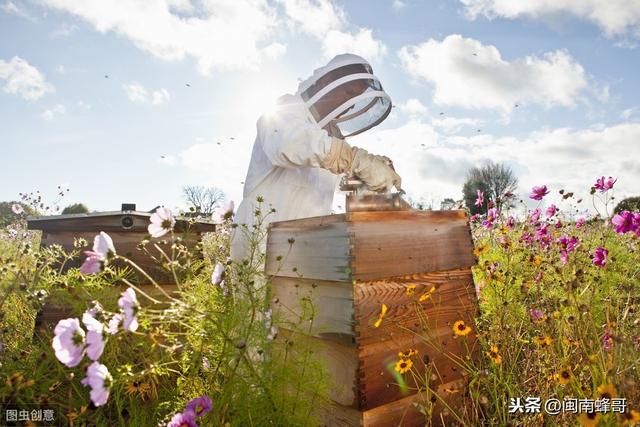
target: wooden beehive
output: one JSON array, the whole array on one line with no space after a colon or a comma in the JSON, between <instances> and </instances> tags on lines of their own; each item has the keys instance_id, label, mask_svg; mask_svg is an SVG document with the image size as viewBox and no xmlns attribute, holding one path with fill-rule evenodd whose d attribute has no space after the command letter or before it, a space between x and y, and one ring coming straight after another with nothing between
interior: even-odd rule
<instances>
[{"instance_id":1,"label":"wooden beehive","mask_svg":"<svg viewBox=\"0 0 640 427\"><path fill-rule=\"evenodd\" d=\"M309 294L318 311L309 335L337 383L331 393L333 407L324 409L324 426L424 426L428 422L413 403L425 394L409 394L398 386L393 368L399 352L417 348L418 354L414 368L422 373L429 367L430 387L437 392L432 414L433 425L452 425L454 419L445 410L441 398L455 409L461 409L466 384L462 369L450 357L478 356L474 332L463 337L454 337L453 323L460 319L473 327L477 311L477 303L471 270L476 261L467 217L465 211L402 211L356 212L272 223L268 234L266 271L272 278L272 309L288 320L295 321L302 310L300 298ZM421 332L416 300L434 286L435 291L419 306L424 310L429 340L420 339L414 332ZM375 327L383 303L389 308L380 324ZM285 339L296 333L286 330L278 336ZM409 285L416 285L412 293L407 291Z\"/></svg>"},{"instance_id":2,"label":"wooden beehive","mask_svg":"<svg viewBox=\"0 0 640 427\"><path fill-rule=\"evenodd\" d=\"M133 210L124 210L81 214L69 214L28 218L28 229L42 231L40 247L44 248L53 245L60 245L68 253L79 248L74 248L74 238L84 238L88 244L80 249L79 255L61 265L55 265L63 272L80 267L86 257L83 251L92 249L94 237L102 231L106 232L112 239L117 253L133 261L168 292L175 292L176 288L174 276L151 257L161 259L161 254L153 244L158 244L166 254L171 254L170 237L166 235L160 238L150 238L145 250L139 250L138 245L148 234L148 227L152 213ZM173 232L182 239L182 243L191 248L201 240L202 233L215 231L216 225L212 221L199 219L190 222L187 218L177 217ZM47 302L36 318L36 331L55 326L56 322L69 314L65 307L58 307ZM139 286L146 292L157 296L160 292L143 275L132 269L132 274L128 280ZM125 263L116 261L114 266L125 267Z\"/></svg>"}]
</instances>

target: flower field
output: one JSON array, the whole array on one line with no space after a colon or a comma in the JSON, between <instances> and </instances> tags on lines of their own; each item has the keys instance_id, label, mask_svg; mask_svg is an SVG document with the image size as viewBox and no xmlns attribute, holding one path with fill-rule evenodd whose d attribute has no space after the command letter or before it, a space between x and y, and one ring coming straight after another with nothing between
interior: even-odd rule
<instances>
[{"instance_id":1,"label":"flower field","mask_svg":"<svg viewBox=\"0 0 640 427\"><path fill-rule=\"evenodd\" d=\"M318 425L317 408L326 404L331 383L327 373L306 342L277 339L280 327L301 331L309 322L283 324L269 309L268 279L261 274L264 256L259 250L264 230L239 227L250 238L251 256L240 264L228 260L229 234L234 227L232 204L216 215L224 222L220 232L206 236L197 248L206 256L199 258L187 248L174 230L174 213L161 207L151 218L148 237L137 248L143 252L165 239L171 248L157 261L177 279L179 295L169 294L157 285L157 293L149 294L128 279L139 267L122 255L107 232L96 234L92 249L79 253L86 242L77 241L75 254L54 247L39 249L38 235L26 229L21 204L13 210L20 218L0 233L0 327L0 405L18 410L51 409L60 425L195 426ZM576 199L571 192L536 185L528 196L539 205L516 216L516 198L510 194L489 203L488 213L470 217L478 262L473 271L481 311L472 324L461 319L451 325L451 336L460 341L476 337L480 346L479 358L462 357L457 361L468 379L468 387L447 389L446 393L459 395L465 405L445 409L461 425L575 426L640 425L640 212L611 212L616 180L602 177L593 183L591 201ZM415 349L398 349L398 359L393 366L399 384L432 397L438 376L417 375L438 370ZM33 321L46 300L72 308L72 316L58 322L51 334L34 334ZM435 286L419 296L409 284L405 292L415 298L416 307L437 302L439 292ZM82 256L83 266L63 272L56 266L73 256ZM430 414L437 397L417 405L423 413ZM382 303L375 327L386 321L387 306ZM580 215L585 203L592 203L593 216ZM313 320L317 309L310 305L302 317ZM271 213L257 211L258 224ZM482 206L484 195L478 191L478 203Z\"/></svg>"}]
</instances>

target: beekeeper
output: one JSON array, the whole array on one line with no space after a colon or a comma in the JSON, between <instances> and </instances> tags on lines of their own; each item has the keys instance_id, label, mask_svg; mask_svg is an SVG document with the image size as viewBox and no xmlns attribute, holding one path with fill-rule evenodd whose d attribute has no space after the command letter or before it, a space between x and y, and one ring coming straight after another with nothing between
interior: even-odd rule
<instances>
[{"instance_id":1,"label":"beekeeper","mask_svg":"<svg viewBox=\"0 0 640 427\"><path fill-rule=\"evenodd\" d=\"M374 74L370 65L365 59L353 54L341 54L332 59L327 65L315 70L311 77L300 83L295 95L288 94L280 97L275 111L262 115L257 122L257 133L243 191L243 199L237 210L234 222L247 225L250 232L254 223L258 196L262 196L262 216L272 208L276 211L265 218L264 227L270 222L330 214L335 191L342 173L357 175L372 191L389 192L394 186L400 191L401 178L393 169L388 158L374 155L361 148L350 146L345 139L378 125L388 116L392 107L391 100ZM237 226L232 234L231 259L238 261L248 256L247 233ZM266 241L261 241L261 251L265 249Z\"/></svg>"}]
</instances>

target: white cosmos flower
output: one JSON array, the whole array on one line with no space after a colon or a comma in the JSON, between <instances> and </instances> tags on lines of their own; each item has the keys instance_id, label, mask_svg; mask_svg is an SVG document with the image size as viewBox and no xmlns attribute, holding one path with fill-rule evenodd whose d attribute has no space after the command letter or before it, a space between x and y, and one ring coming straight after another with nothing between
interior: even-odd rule
<instances>
[{"instance_id":1,"label":"white cosmos flower","mask_svg":"<svg viewBox=\"0 0 640 427\"><path fill-rule=\"evenodd\" d=\"M162 207L160 207L151 215L150 219L151 223L148 227L148 231L151 236L156 238L160 237L164 235L171 230L172 230L175 225L175 219L170 209Z\"/></svg>"}]
</instances>

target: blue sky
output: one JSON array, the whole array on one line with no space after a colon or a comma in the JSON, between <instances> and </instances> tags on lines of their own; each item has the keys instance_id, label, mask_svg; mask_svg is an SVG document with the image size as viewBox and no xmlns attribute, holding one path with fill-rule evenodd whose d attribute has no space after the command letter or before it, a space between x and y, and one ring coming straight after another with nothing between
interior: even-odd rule
<instances>
[{"instance_id":1,"label":"blue sky","mask_svg":"<svg viewBox=\"0 0 640 427\"><path fill-rule=\"evenodd\" d=\"M144 211L161 204L175 209L186 206L180 196L182 185L218 186L238 204L255 134L255 123L261 112L280 94L295 92L298 82L338 53L353 52L368 58L396 107L385 123L349 141L373 152L391 156L409 194L437 206L444 197L458 199L466 170L487 160L506 162L520 178L519 192L525 196L533 185L543 184L585 195L597 176L617 176L616 197L640 194L640 21L640 1L546 0L377 1L281 0L141 0L116 3L104 0L0 0L0 143L4 161L0 173L0 200L16 200L19 193L39 189L51 201L59 184L71 188L62 205L83 201L92 210L117 210L122 202L134 202Z\"/></svg>"}]
</instances>

